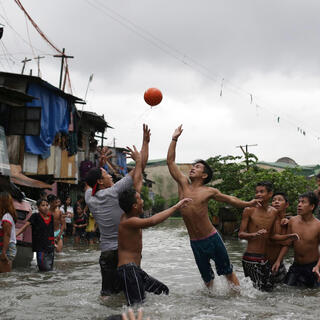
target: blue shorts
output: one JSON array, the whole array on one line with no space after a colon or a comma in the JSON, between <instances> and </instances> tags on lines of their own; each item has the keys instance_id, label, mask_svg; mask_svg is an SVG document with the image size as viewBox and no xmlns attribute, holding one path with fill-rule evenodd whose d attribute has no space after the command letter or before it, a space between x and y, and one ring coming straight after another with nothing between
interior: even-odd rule
<instances>
[{"instance_id":1,"label":"blue shorts","mask_svg":"<svg viewBox=\"0 0 320 320\"><path fill-rule=\"evenodd\" d=\"M192 250L199 270L202 278L205 283L207 283L214 279L214 273L211 267L210 260L211 258L215 263L216 270L218 275L227 275L233 273L233 268L230 262L228 254L224 244L218 232L216 232L205 239L197 240L190 240Z\"/></svg>"},{"instance_id":2,"label":"blue shorts","mask_svg":"<svg viewBox=\"0 0 320 320\"><path fill-rule=\"evenodd\" d=\"M54 251L50 252L36 252L37 264L40 272L41 271L52 271L53 269L54 255Z\"/></svg>"}]
</instances>

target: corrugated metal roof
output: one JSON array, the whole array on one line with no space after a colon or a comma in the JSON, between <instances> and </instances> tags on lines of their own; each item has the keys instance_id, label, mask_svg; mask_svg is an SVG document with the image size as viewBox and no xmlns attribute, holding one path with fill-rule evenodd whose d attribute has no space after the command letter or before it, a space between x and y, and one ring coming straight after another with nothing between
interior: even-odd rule
<instances>
[{"instance_id":1,"label":"corrugated metal roof","mask_svg":"<svg viewBox=\"0 0 320 320\"><path fill-rule=\"evenodd\" d=\"M58 88L38 77L29 75L18 74L14 73L0 72L0 76L7 78L16 79L23 79L29 82L37 82L37 83L54 91L59 95L70 101L74 102L75 103L85 104L85 101L82 99L67 93L66 93Z\"/></svg>"}]
</instances>

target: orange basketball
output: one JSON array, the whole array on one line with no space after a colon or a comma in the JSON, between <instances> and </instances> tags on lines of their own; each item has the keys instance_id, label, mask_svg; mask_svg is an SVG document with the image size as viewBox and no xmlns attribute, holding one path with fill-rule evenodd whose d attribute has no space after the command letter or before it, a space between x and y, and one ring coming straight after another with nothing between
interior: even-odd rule
<instances>
[{"instance_id":1,"label":"orange basketball","mask_svg":"<svg viewBox=\"0 0 320 320\"><path fill-rule=\"evenodd\" d=\"M160 90L156 88L150 88L144 92L144 98L145 102L151 106L154 106L159 104L162 100L162 94Z\"/></svg>"}]
</instances>

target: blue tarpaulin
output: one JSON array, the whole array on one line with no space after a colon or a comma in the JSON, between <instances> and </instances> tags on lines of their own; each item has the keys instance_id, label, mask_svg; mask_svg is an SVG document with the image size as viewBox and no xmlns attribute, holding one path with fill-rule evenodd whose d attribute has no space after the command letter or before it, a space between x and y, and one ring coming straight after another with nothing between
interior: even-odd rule
<instances>
[{"instance_id":1,"label":"blue tarpaulin","mask_svg":"<svg viewBox=\"0 0 320 320\"><path fill-rule=\"evenodd\" d=\"M60 132L68 133L69 120L68 101L60 96L55 92L48 88L35 83L30 83L27 92L31 96L38 98L27 104L28 107L42 107L41 116L41 127L39 136L25 136L25 151L32 154L40 155L44 160L50 156L50 147L52 144L57 133Z\"/></svg>"},{"instance_id":2,"label":"blue tarpaulin","mask_svg":"<svg viewBox=\"0 0 320 320\"><path fill-rule=\"evenodd\" d=\"M127 174L128 170L127 172L126 157L126 155L125 154L121 152L117 152L117 164L119 167L119 172L123 175Z\"/></svg>"}]
</instances>

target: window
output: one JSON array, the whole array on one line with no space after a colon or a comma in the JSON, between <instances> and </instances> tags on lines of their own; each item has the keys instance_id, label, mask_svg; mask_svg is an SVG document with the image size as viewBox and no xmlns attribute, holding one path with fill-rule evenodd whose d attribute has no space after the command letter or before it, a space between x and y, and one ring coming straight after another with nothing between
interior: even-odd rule
<instances>
[{"instance_id":1,"label":"window","mask_svg":"<svg viewBox=\"0 0 320 320\"><path fill-rule=\"evenodd\" d=\"M10 113L8 131L8 135L30 135L35 136L40 135L41 113L41 107L9 107Z\"/></svg>"}]
</instances>

